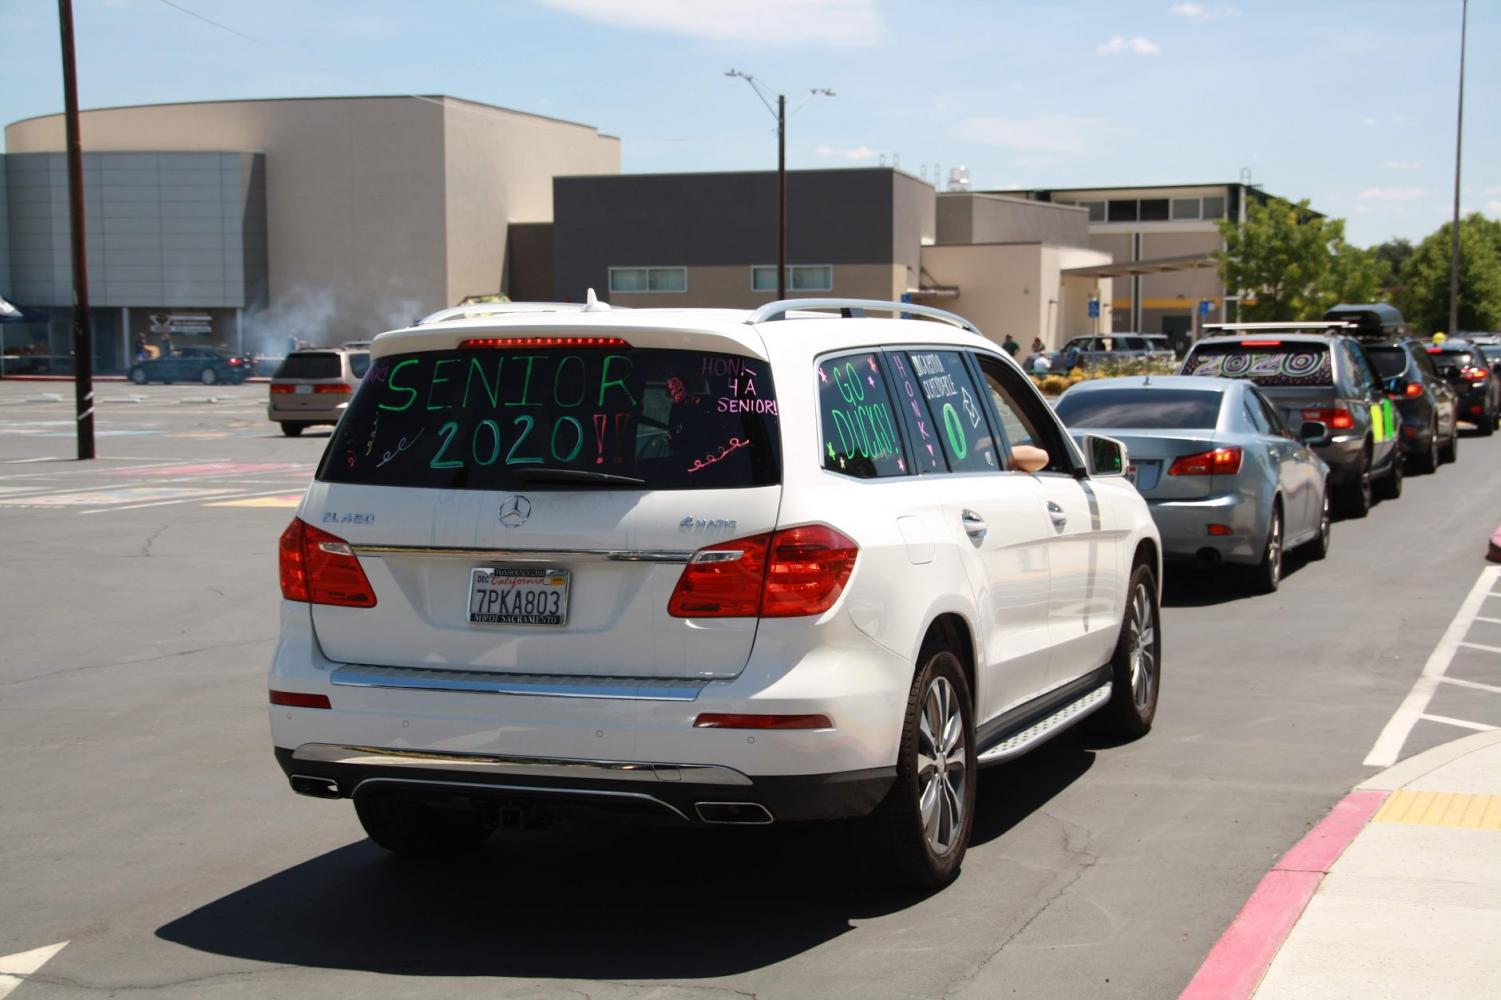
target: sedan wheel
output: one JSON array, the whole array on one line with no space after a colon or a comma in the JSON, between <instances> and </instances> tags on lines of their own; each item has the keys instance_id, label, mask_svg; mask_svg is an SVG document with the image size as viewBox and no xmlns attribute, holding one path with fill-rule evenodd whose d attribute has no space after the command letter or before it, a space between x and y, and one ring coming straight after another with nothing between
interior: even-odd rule
<instances>
[{"instance_id":1,"label":"sedan wheel","mask_svg":"<svg viewBox=\"0 0 1501 1000\"><path fill-rule=\"evenodd\" d=\"M1283 537L1282 512L1280 506L1273 506L1267 540L1261 561L1252 568L1251 581L1252 589L1258 593L1272 593L1278 589L1282 573Z\"/></svg>"},{"instance_id":2,"label":"sedan wheel","mask_svg":"<svg viewBox=\"0 0 1501 1000\"><path fill-rule=\"evenodd\" d=\"M1305 544L1303 551L1307 558L1311 560L1321 560L1327 556L1332 535L1331 510L1327 483L1324 488L1318 532L1312 540Z\"/></svg>"},{"instance_id":3,"label":"sedan wheel","mask_svg":"<svg viewBox=\"0 0 1501 1000\"><path fill-rule=\"evenodd\" d=\"M213 368L204 368L201 374L201 380L204 385L214 385L220 380Z\"/></svg>"},{"instance_id":4,"label":"sedan wheel","mask_svg":"<svg viewBox=\"0 0 1501 1000\"><path fill-rule=\"evenodd\" d=\"M147 374L143 368L137 366L132 368L129 373L129 377L132 383L139 385L144 385L148 382L148 378Z\"/></svg>"}]
</instances>

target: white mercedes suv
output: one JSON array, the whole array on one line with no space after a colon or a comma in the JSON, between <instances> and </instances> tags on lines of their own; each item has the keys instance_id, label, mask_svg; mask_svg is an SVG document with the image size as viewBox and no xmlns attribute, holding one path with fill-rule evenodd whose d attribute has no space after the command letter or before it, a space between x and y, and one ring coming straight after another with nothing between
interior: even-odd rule
<instances>
[{"instance_id":1,"label":"white mercedes suv","mask_svg":"<svg viewBox=\"0 0 1501 1000\"><path fill-rule=\"evenodd\" d=\"M1124 477L1125 450L1110 438L1084 437L1082 454L1016 363L960 316L912 304L829 299L776 302L756 310L612 310L589 306L462 306L376 338L369 370L339 423L298 513L280 540L281 632L269 676L274 753L297 793L352 800L369 837L399 854L446 855L480 846L494 831L602 809L652 813L686 823L743 824L858 818L859 841L892 880L933 888L956 876L973 823L977 767L1014 757L1083 719L1130 738L1148 732L1160 688L1159 539L1144 501Z\"/></svg>"}]
</instances>

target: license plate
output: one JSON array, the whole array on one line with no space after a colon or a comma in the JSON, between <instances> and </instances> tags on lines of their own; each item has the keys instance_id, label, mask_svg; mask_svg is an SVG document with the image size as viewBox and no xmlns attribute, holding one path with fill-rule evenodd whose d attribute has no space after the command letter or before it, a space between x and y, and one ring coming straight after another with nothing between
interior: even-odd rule
<instances>
[{"instance_id":1,"label":"license plate","mask_svg":"<svg viewBox=\"0 0 1501 1000\"><path fill-rule=\"evenodd\" d=\"M313 386L305 384L295 386L295 394L312 394L313 390Z\"/></svg>"},{"instance_id":2,"label":"license plate","mask_svg":"<svg viewBox=\"0 0 1501 1000\"><path fill-rule=\"evenodd\" d=\"M480 625L564 626L567 620L570 577L569 571L549 568L515 567L494 567L472 569L467 616L468 623Z\"/></svg>"}]
</instances>

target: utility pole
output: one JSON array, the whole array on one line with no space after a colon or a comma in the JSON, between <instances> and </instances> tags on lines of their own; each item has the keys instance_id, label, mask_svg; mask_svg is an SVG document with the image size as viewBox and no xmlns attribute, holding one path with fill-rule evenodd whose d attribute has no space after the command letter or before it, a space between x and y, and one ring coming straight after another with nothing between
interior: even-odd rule
<instances>
[{"instance_id":1,"label":"utility pole","mask_svg":"<svg viewBox=\"0 0 1501 1000\"><path fill-rule=\"evenodd\" d=\"M777 262L777 300L786 299L788 228L787 193L787 181L785 157L785 139L787 112L785 95L778 94L775 110L771 105L753 76L732 68L724 75L745 79L777 120L778 160L778 239ZM824 88L809 89L808 97L794 109L794 113L815 96L836 96L832 90Z\"/></svg>"},{"instance_id":2,"label":"utility pole","mask_svg":"<svg viewBox=\"0 0 1501 1000\"><path fill-rule=\"evenodd\" d=\"M1465 49L1468 0L1462 0L1462 16L1456 139L1456 154L1452 230L1449 316L1447 334L1454 337L1458 332L1459 296L1461 170Z\"/></svg>"},{"instance_id":3,"label":"utility pole","mask_svg":"<svg viewBox=\"0 0 1501 1000\"><path fill-rule=\"evenodd\" d=\"M73 324L73 343L78 460L95 458L92 375L92 350L86 261L82 158L77 92L71 0L59 0L59 11L64 87L67 154L68 160L72 272L74 289Z\"/></svg>"}]
</instances>

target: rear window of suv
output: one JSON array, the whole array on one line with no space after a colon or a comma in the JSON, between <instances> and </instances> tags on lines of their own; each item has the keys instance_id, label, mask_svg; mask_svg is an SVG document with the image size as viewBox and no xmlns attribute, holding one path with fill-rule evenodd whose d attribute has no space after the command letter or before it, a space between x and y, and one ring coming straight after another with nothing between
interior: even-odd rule
<instances>
[{"instance_id":1,"label":"rear window of suv","mask_svg":"<svg viewBox=\"0 0 1501 1000\"><path fill-rule=\"evenodd\" d=\"M1055 407L1056 415L1070 428L1189 429L1214 429L1217 425L1223 394L1209 391L1136 388L1091 390L1066 394Z\"/></svg>"},{"instance_id":2,"label":"rear window of suv","mask_svg":"<svg viewBox=\"0 0 1501 1000\"><path fill-rule=\"evenodd\" d=\"M1366 353L1382 378L1386 379L1403 375L1407 368L1408 359L1406 352L1401 348L1382 348L1366 347Z\"/></svg>"},{"instance_id":3,"label":"rear window of suv","mask_svg":"<svg viewBox=\"0 0 1501 1000\"><path fill-rule=\"evenodd\" d=\"M1301 341L1263 345L1235 343L1205 344L1196 347L1184 365L1183 374L1249 379L1262 386L1274 387L1287 386L1332 386L1332 365L1328 344Z\"/></svg>"},{"instance_id":4,"label":"rear window of suv","mask_svg":"<svg viewBox=\"0 0 1501 1000\"><path fill-rule=\"evenodd\" d=\"M273 377L280 379L319 379L340 378L342 374L340 357L336 352L302 352L290 354L285 358Z\"/></svg>"},{"instance_id":5,"label":"rear window of suv","mask_svg":"<svg viewBox=\"0 0 1501 1000\"><path fill-rule=\"evenodd\" d=\"M697 351L630 348L429 350L375 360L336 430L317 474L320 481L419 488L491 490L619 488L649 490L738 488L778 484L781 477L779 419L774 385L767 364L757 359Z\"/></svg>"}]
</instances>

